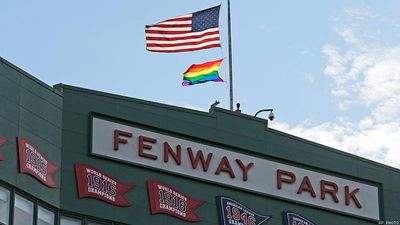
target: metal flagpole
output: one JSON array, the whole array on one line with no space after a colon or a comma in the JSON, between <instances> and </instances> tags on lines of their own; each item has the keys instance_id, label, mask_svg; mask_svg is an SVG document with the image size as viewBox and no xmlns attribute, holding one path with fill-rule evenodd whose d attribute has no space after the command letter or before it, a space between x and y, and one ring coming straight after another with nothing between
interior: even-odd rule
<instances>
[{"instance_id":1,"label":"metal flagpole","mask_svg":"<svg viewBox=\"0 0 400 225\"><path fill-rule=\"evenodd\" d=\"M231 25L230 6L230 0L227 0L228 16L228 46L229 64L229 79L230 105L230 110L233 111L233 80L232 61L232 49L231 30Z\"/></svg>"}]
</instances>

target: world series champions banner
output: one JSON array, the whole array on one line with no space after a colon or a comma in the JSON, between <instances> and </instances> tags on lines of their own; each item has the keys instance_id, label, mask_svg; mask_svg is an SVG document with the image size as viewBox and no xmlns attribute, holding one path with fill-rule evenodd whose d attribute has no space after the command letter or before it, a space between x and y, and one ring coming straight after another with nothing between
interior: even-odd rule
<instances>
[{"instance_id":1,"label":"world series champions banner","mask_svg":"<svg viewBox=\"0 0 400 225\"><path fill-rule=\"evenodd\" d=\"M147 180L151 209L152 214L162 213L170 215L186 221L195 222L201 221L201 218L195 214L195 210L201 205L203 204L203 201L193 199L187 195L177 190L171 186L164 183L160 181L152 180Z\"/></svg>"},{"instance_id":2,"label":"world series champions banner","mask_svg":"<svg viewBox=\"0 0 400 225\"><path fill-rule=\"evenodd\" d=\"M235 200L228 197L222 196L216 196L219 216L220 225L259 225L267 221L271 216L265 215L260 214L249 208L243 204Z\"/></svg>"},{"instance_id":3,"label":"world series champions banner","mask_svg":"<svg viewBox=\"0 0 400 225\"><path fill-rule=\"evenodd\" d=\"M4 137L0 136L0 149L1 151L1 146L5 144L7 141L8 140ZM4 160L4 157L0 151L0 161Z\"/></svg>"},{"instance_id":4,"label":"world series champions banner","mask_svg":"<svg viewBox=\"0 0 400 225\"><path fill-rule=\"evenodd\" d=\"M292 212L291 212L286 211L282 213L282 215L284 222L285 225L315 225L315 223L314 223L302 216L296 213Z\"/></svg>"},{"instance_id":5,"label":"world series champions banner","mask_svg":"<svg viewBox=\"0 0 400 225\"><path fill-rule=\"evenodd\" d=\"M90 165L83 163L79 163L75 164L76 176L78 186L79 196L81 198L90 197L99 199L114 205L127 207L131 205L129 201L123 195L135 186L131 184L126 184L108 175L102 171Z\"/></svg>"},{"instance_id":6,"label":"world series champions banner","mask_svg":"<svg viewBox=\"0 0 400 225\"><path fill-rule=\"evenodd\" d=\"M22 136L18 136L17 139L18 143L18 147L19 163L20 173L26 173L31 175L41 182L47 186L52 188L56 188L57 184L53 177L55 172L56 172L61 168L54 164L46 158L38 148L28 140Z\"/></svg>"}]
</instances>

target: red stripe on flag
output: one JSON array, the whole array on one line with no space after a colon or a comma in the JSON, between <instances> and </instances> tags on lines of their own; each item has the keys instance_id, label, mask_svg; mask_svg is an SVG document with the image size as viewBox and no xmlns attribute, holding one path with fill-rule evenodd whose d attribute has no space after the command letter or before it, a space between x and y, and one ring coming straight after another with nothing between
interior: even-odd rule
<instances>
[{"instance_id":1,"label":"red stripe on flag","mask_svg":"<svg viewBox=\"0 0 400 225\"><path fill-rule=\"evenodd\" d=\"M151 40L168 41L182 40L191 39L195 39L205 37L210 35L214 35L219 34L219 31L214 31L210 32L206 32L202 34L198 35L194 35L194 34L189 36L179 37L146 37L146 40Z\"/></svg>"},{"instance_id":2,"label":"red stripe on flag","mask_svg":"<svg viewBox=\"0 0 400 225\"><path fill-rule=\"evenodd\" d=\"M151 27L148 27L147 29L156 27L163 28L176 28L187 27L191 27L191 24L158 24Z\"/></svg>"},{"instance_id":3,"label":"red stripe on flag","mask_svg":"<svg viewBox=\"0 0 400 225\"><path fill-rule=\"evenodd\" d=\"M170 31L162 30L164 31L156 30L147 30L147 28L145 32L147 33L154 34L182 34L191 33L191 31Z\"/></svg>"},{"instance_id":4,"label":"red stripe on flag","mask_svg":"<svg viewBox=\"0 0 400 225\"><path fill-rule=\"evenodd\" d=\"M221 62L222 64L223 59L219 59L219 60L212 61L200 64L195 64L191 65L189 69L188 68L187 72L193 72L206 68L210 68L215 65L220 66Z\"/></svg>"},{"instance_id":5,"label":"red stripe on flag","mask_svg":"<svg viewBox=\"0 0 400 225\"><path fill-rule=\"evenodd\" d=\"M191 14L190 16L188 16L176 18L169 19L162 22L160 23L166 22L181 21L190 21L192 18Z\"/></svg>"},{"instance_id":6,"label":"red stripe on flag","mask_svg":"<svg viewBox=\"0 0 400 225\"><path fill-rule=\"evenodd\" d=\"M203 47L191 48L180 49L172 50L154 50L146 49L149 51L155 52L170 53L185 52L189 51L193 51L205 49L217 47L221 47L221 45L219 44L210 44L212 45L201 46Z\"/></svg>"},{"instance_id":7,"label":"red stripe on flag","mask_svg":"<svg viewBox=\"0 0 400 225\"><path fill-rule=\"evenodd\" d=\"M210 38L199 41L189 42L178 43L172 44L157 44L155 43L147 44L148 47L174 47L190 45L196 45L205 43L213 41L219 41L219 37L215 37L217 38Z\"/></svg>"}]
</instances>

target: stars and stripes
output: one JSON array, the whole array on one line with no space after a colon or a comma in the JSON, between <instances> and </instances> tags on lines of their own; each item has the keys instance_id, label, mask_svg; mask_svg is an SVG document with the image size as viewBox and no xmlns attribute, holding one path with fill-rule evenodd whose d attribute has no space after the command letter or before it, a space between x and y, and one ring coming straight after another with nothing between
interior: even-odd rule
<instances>
[{"instance_id":1,"label":"stars and stripes","mask_svg":"<svg viewBox=\"0 0 400 225\"><path fill-rule=\"evenodd\" d=\"M219 27L219 14L220 6L216 6L211 8L185 15L169 19L165 21L152 25L147 25L145 29L146 37L146 49L155 52L163 52L167 53L193 51L217 47L221 46L220 42Z\"/></svg>"}]
</instances>

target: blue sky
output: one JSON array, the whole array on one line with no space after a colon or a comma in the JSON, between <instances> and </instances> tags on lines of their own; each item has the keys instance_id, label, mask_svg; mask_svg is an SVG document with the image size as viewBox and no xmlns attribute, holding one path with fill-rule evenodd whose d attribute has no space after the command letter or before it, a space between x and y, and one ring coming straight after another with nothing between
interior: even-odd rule
<instances>
[{"instance_id":1,"label":"blue sky","mask_svg":"<svg viewBox=\"0 0 400 225\"><path fill-rule=\"evenodd\" d=\"M398 12L400 2L395 0L377 1L357 1L353 0L331 1L247 1L231 0L232 13L234 92L234 102L240 102L243 113L253 115L261 108L273 108L276 116L270 127L315 141L357 155L400 168L400 101L400 17ZM144 26L170 18L218 5L221 1L207 0L164 1L160 0L135 1L127 0L108 1L102 0L69 1L31 0L19 1L3 0L0 4L0 55L50 85L63 83L157 102L206 111L212 102L219 100L224 108L229 108L229 83L210 83L182 88L182 74L191 64L214 60L223 57L227 57L227 38L226 1L222 1L220 25L223 47L187 53L166 54L145 51ZM228 80L227 59L220 69L222 78Z\"/></svg>"}]
</instances>

